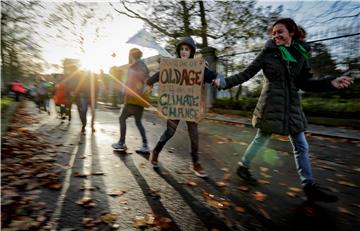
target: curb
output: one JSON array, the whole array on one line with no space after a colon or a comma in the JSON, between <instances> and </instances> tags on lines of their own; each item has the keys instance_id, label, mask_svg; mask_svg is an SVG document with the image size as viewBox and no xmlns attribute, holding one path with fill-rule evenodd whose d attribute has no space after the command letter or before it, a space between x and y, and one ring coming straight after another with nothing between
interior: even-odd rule
<instances>
[{"instance_id":1,"label":"curb","mask_svg":"<svg viewBox=\"0 0 360 231\"><path fill-rule=\"evenodd\" d=\"M360 141L360 137L356 135L343 134L341 135L335 134L331 134L324 132L314 130L310 129L308 129L304 132L307 134L311 134L314 135L327 137L332 138L349 139L353 140ZM222 118L210 117L206 116L204 119L210 120L227 122L232 123L242 124L246 126L246 127L250 127L253 128L252 124L245 121L241 121L228 119Z\"/></svg>"}]
</instances>

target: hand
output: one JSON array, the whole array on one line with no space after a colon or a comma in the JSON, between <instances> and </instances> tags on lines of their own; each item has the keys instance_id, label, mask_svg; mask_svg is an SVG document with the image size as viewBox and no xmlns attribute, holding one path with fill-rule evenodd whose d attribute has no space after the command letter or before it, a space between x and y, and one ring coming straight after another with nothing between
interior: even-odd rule
<instances>
[{"instance_id":1,"label":"hand","mask_svg":"<svg viewBox=\"0 0 360 231\"><path fill-rule=\"evenodd\" d=\"M353 80L354 82L353 78L352 78L348 76L343 76L339 77L331 81L331 83L335 88L340 89L346 88L350 86L350 85L353 84Z\"/></svg>"},{"instance_id":2,"label":"hand","mask_svg":"<svg viewBox=\"0 0 360 231\"><path fill-rule=\"evenodd\" d=\"M212 80L212 85L218 88L220 85L220 79L216 79Z\"/></svg>"},{"instance_id":3,"label":"hand","mask_svg":"<svg viewBox=\"0 0 360 231\"><path fill-rule=\"evenodd\" d=\"M220 89L224 89L226 86L226 82L224 76L220 74L218 74L215 80L212 81L212 85L215 86Z\"/></svg>"}]
</instances>

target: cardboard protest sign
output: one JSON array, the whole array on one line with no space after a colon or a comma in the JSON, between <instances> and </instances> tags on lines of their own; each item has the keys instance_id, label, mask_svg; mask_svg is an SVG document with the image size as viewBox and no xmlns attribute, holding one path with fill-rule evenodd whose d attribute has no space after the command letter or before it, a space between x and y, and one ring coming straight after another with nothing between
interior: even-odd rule
<instances>
[{"instance_id":1,"label":"cardboard protest sign","mask_svg":"<svg viewBox=\"0 0 360 231\"><path fill-rule=\"evenodd\" d=\"M159 95L158 110L168 119L176 119L188 121L193 121L197 122L202 119L205 113L205 86L203 83L203 78L205 65L205 61L202 59L179 59L161 58L160 63L159 90Z\"/></svg>"}]
</instances>

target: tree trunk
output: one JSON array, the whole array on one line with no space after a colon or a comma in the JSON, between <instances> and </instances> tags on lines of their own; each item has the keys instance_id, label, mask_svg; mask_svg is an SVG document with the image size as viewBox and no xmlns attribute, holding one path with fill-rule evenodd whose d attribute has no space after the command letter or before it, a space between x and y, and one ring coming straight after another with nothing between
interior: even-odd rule
<instances>
[{"instance_id":1,"label":"tree trunk","mask_svg":"<svg viewBox=\"0 0 360 231\"><path fill-rule=\"evenodd\" d=\"M202 46L204 47L208 47L207 34L208 34L207 27L206 15L205 10L204 3L203 1L199 1L200 14L201 20L201 30Z\"/></svg>"}]
</instances>

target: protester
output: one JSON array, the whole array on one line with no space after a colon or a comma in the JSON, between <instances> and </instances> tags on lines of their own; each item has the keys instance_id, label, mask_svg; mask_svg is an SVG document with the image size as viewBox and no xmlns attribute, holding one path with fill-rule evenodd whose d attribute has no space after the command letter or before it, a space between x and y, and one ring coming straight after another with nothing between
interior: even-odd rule
<instances>
[{"instance_id":1,"label":"protester","mask_svg":"<svg viewBox=\"0 0 360 231\"><path fill-rule=\"evenodd\" d=\"M18 101L20 100L20 96L23 95L25 95L27 93L27 89L24 87L22 83L16 80L10 83L10 91L14 93L15 95L15 100Z\"/></svg>"},{"instance_id":2,"label":"protester","mask_svg":"<svg viewBox=\"0 0 360 231\"><path fill-rule=\"evenodd\" d=\"M199 161L199 157L198 148L199 144L198 125L196 122L190 121L186 121L188 129L191 146L191 150L192 164L191 169L197 176L202 177L206 177L207 175L205 171ZM180 120L167 120L167 127L166 129L160 138L150 156L150 161L154 168L158 168L158 158L159 154L169 139L174 135ZM185 59L194 58L195 53L196 49L194 40L190 37L184 37L179 42L176 47L176 53L178 58ZM204 75L204 81L210 83L217 78L217 74L211 71L205 66ZM152 86L154 83L159 81L159 72L157 72L147 81L148 85Z\"/></svg>"},{"instance_id":3,"label":"protester","mask_svg":"<svg viewBox=\"0 0 360 231\"><path fill-rule=\"evenodd\" d=\"M75 86L73 82L71 87L72 91L71 94L74 95L78 111L82 124L81 133L85 134L85 128L87 124L87 114L88 108L90 105L91 113L91 126L92 132L96 131L94 126L95 118L95 112L97 96L98 88L98 82L96 76L92 73L88 71L84 72L79 72L73 75L72 79L75 79ZM69 105L69 111L71 108Z\"/></svg>"},{"instance_id":4,"label":"protester","mask_svg":"<svg viewBox=\"0 0 360 231\"><path fill-rule=\"evenodd\" d=\"M112 147L116 150L121 150L125 151L127 148L125 141L126 137L126 121L129 116L134 116L136 125L139 131L142 138L142 146L136 151L145 153L149 151L148 142L146 136L145 130L141 121L144 109L144 107L148 107L149 105L145 96L146 86L146 82L149 77L149 72L147 67L143 61L141 60L142 54L141 50L134 48L129 51L129 66L128 73L125 90L125 104L121 114L119 118L120 124L120 140L116 143L112 144Z\"/></svg>"},{"instance_id":5,"label":"protester","mask_svg":"<svg viewBox=\"0 0 360 231\"><path fill-rule=\"evenodd\" d=\"M237 171L237 175L251 184L256 184L257 180L252 175L249 170L250 164L252 160L261 148L265 146L271 137L272 132L283 135L288 135L293 148L296 166L306 195L309 200L314 201L335 202L338 198L334 195L329 194L320 189L315 183L313 178L309 156L309 147L304 132L307 126L307 122L301 107L300 97L298 93L299 88L305 91L327 91L345 88L351 85L353 81L351 77L343 76L336 78L311 79L312 75L310 71L308 51L303 47L307 47L303 42L299 40L299 31L295 22L289 18L283 18L275 22L272 27L272 39L266 42L265 47L251 64L242 72L225 79L225 81L215 80L213 83L221 89L227 89L238 85L250 79L262 68L265 78L264 86L253 115L253 126L258 129L255 137L251 143L247 148L239 164Z\"/></svg>"},{"instance_id":6,"label":"protester","mask_svg":"<svg viewBox=\"0 0 360 231\"><path fill-rule=\"evenodd\" d=\"M37 84L36 95L36 100L39 110L40 113L41 109L42 107L46 113L47 112L49 116L50 115L50 111L49 107L50 103L50 96L49 98L50 92L50 86L48 82L44 77L40 77L39 83Z\"/></svg>"},{"instance_id":7,"label":"protester","mask_svg":"<svg viewBox=\"0 0 360 231\"><path fill-rule=\"evenodd\" d=\"M62 76L59 80L55 86L55 90L53 99L54 99L55 106L59 108L59 115L62 120L66 119L66 115L67 116L69 121L71 120L71 116L70 105L71 104L70 100L70 94L68 94L69 90L65 76Z\"/></svg>"}]
</instances>

